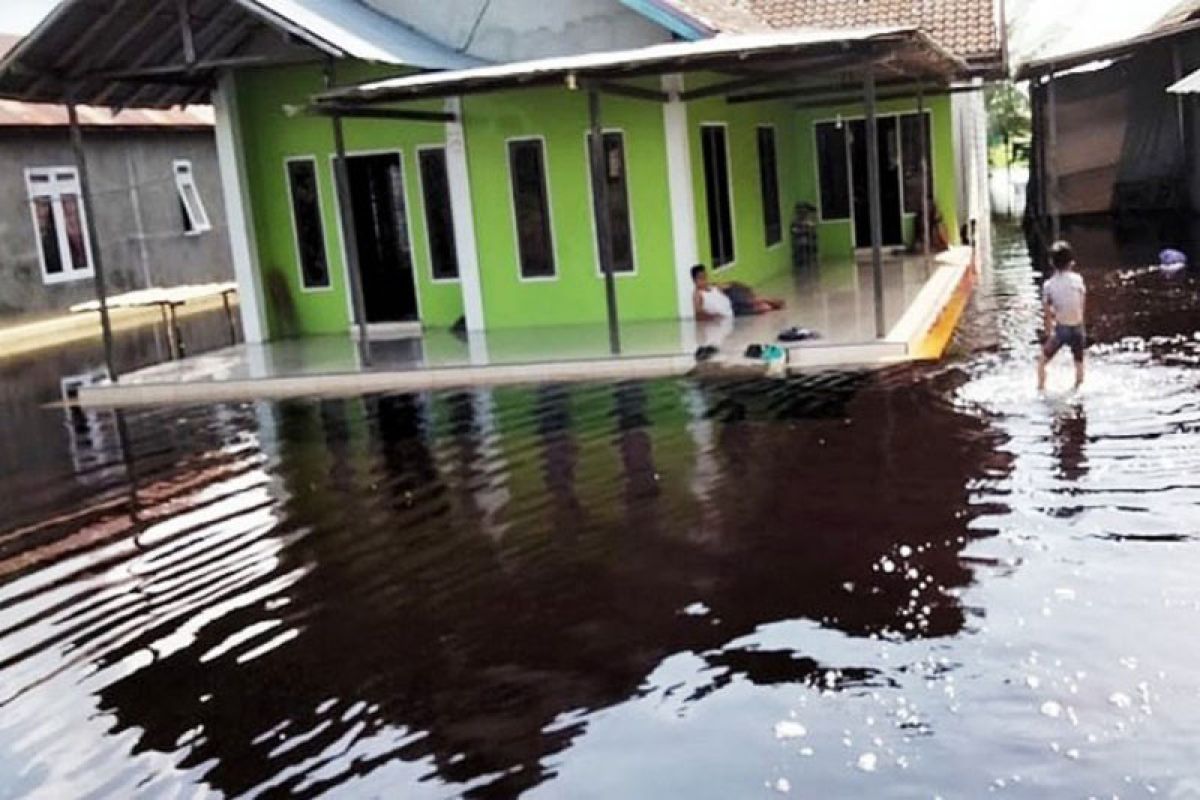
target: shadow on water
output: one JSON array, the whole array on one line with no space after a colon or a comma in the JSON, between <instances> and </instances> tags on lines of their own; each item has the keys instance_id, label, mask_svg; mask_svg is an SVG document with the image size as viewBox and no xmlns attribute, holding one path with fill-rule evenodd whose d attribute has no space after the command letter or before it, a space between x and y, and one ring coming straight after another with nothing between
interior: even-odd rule
<instances>
[{"instance_id":1,"label":"shadow on water","mask_svg":"<svg viewBox=\"0 0 1200 800\"><path fill-rule=\"evenodd\" d=\"M471 796L745 796L791 778L827 795L981 794L996 775L1022 771L1035 791L1082 790L1087 780L1042 772L1053 762L1024 682L1063 680L1024 664L1030 650L1070 661L1029 625L1066 564L1107 557L1086 549L1156 532L1145 522L1195 499L1185 478L1166 496L1153 464L1122 472L1149 438L1181 451L1196 444L1194 380L1184 367L1148 366L1152 352L1101 340L1095 394L1037 401L1028 389L1037 291L1027 256L1012 235L1001 237L951 364L868 373L826 373L778 381L662 381L151 410L127 418L137 483L132 504L110 417L99 414L72 443L72 474L36 467L22 485L69 484L62 492L13 492L0 541L0 780L10 792L152 797L200 786L224 795ZM1111 317L1133 314L1116 297L1129 283L1099 283ZM1109 647L1086 620L1062 635Z\"/></svg>"}]
</instances>

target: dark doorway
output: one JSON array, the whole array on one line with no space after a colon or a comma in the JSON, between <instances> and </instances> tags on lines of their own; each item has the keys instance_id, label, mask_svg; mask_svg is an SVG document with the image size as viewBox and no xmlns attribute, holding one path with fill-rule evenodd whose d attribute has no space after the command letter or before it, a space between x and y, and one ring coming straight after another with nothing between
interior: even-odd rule
<instances>
[{"instance_id":1,"label":"dark doorway","mask_svg":"<svg viewBox=\"0 0 1200 800\"><path fill-rule=\"evenodd\" d=\"M419 319L401 158L397 152L391 154L348 156L348 176L354 219L354 233L358 248L366 317L369 323L415 322Z\"/></svg>"},{"instance_id":2,"label":"dark doorway","mask_svg":"<svg viewBox=\"0 0 1200 800\"><path fill-rule=\"evenodd\" d=\"M880 171L883 245L888 246L903 246L901 180L897 117L879 117L878 122L878 160ZM865 120L850 121L854 216L856 247L871 247L866 127Z\"/></svg>"}]
</instances>

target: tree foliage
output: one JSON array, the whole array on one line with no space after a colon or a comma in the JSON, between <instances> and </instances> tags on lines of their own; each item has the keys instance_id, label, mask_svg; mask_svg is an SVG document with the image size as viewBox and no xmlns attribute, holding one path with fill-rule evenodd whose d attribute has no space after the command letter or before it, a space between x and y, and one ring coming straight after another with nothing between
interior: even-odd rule
<instances>
[{"instance_id":1,"label":"tree foliage","mask_svg":"<svg viewBox=\"0 0 1200 800\"><path fill-rule=\"evenodd\" d=\"M995 144L1017 141L1028 139L1031 133L1031 116L1029 100L1025 92L1010 81L988 87L985 93L989 122L989 139Z\"/></svg>"}]
</instances>

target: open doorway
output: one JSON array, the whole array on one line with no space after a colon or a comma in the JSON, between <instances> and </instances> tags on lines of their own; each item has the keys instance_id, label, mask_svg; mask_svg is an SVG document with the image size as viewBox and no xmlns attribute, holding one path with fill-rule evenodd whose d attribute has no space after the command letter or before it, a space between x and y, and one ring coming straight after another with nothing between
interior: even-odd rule
<instances>
[{"instance_id":1,"label":"open doorway","mask_svg":"<svg viewBox=\"0 0 1200 800\"><path fill-rule=\"evenodd\" d=\"M878 117L878 149L876 156L879 166L882 219L882 245L887 246L903 246L901 174L897 116ZM850 121L850 152L853 186L853 212L856 247L867 248L871 246L868 176L868 151L865 119Z\"/></svg>"},{"instance_id":2,"label":"open doorway","mask_svg":"<svg viewBox=\"0 0 1200 800\"><path fill-rule=\"evenodd\" d=\"M419 314L401 156L397 153L347 156L348 180L354 219L354 236L357 244L366 318L372 324L418 322Z\"/></svg>"}]
</instances>

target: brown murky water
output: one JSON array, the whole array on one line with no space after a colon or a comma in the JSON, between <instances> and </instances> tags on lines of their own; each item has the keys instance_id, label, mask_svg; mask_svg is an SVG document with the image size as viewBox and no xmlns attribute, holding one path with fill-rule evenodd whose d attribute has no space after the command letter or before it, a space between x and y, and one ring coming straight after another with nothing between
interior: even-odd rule
<instances>
[{"instance_id":1,"label":"brown murky water","mask_svg":"<svg viewBox=\"0 0 1200 800\"><path fill-rule=\"evenodd\" d=\"M950 360L935 367L757 382L672 381L156 410L128 416L132 458L124 460L111 416L25 409L2 423L12 453L0 523L0 796L648 797L910 797L1187 796L1200 791L1195 765L1200 754L1200 580L1200 426L1196 278L1149 272L1080 230L1094 307L1092 379L1083 394L1036 397L1031 387L1037 289L1023 242L1006 233Z\"/></svg>"}]
</instances>

